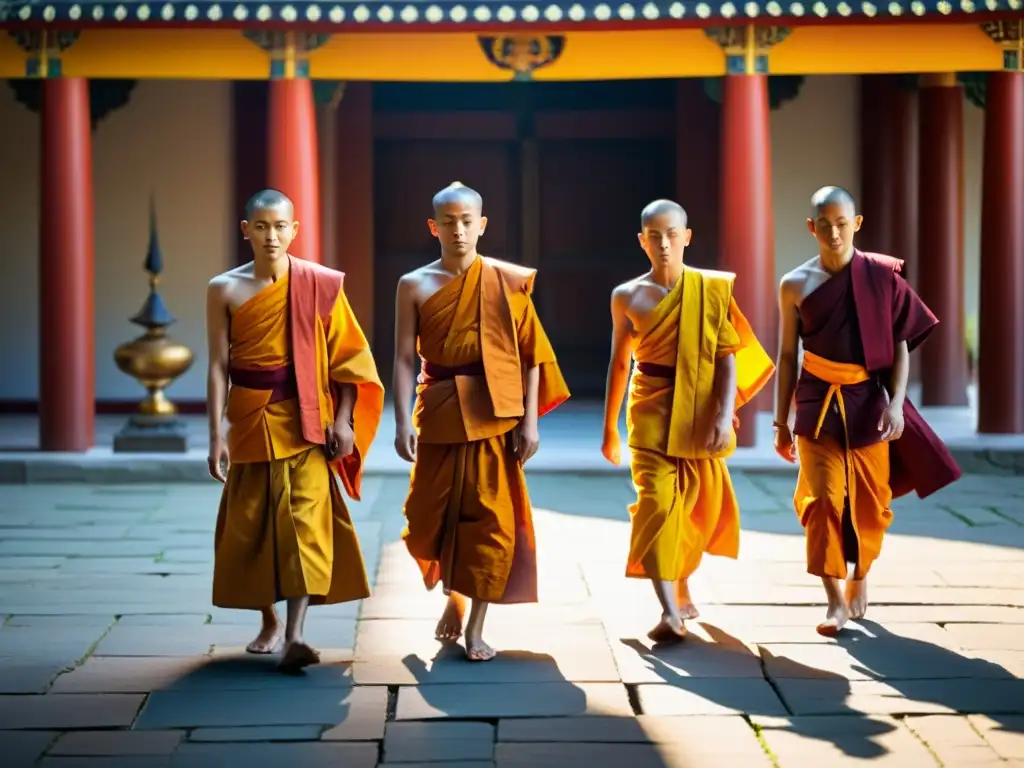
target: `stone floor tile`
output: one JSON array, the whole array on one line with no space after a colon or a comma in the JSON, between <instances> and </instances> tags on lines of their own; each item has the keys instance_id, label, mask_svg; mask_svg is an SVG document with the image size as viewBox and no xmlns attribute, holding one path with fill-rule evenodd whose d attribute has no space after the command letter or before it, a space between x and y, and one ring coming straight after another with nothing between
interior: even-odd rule
<instances>
[{"instance_id":1,"label":"stone floor tile","mask_svg":"<svg viewBox=\"0 0 1024 768\"><path fill-rule=\"evenodd\" d=\"M481 718L563 716L590 714L599 715L633 716L625 688L620 684L552 682L545 683L460 684L404 686L399 689L396 718L400 720L419 720L441 718Z\"/></svg>"},{"instance_id":2,"label":"stone floor tile","mask_svg":"<svg viewBox=\"0 0 1024 768\"><path fill-rule=\"evenodd\" d=\"M904 721L904 725L917 735L944 766L973 765L999 763L1000 757L972 726L966 716L950 716L937 715L931 716L908 717Z\"/></svg>"},{"instance_id":3,"label":"stone floor tile","mask_svg":"<svg viewBox=\"0 0 1024 768\"><path fill-rule=\"evenodd\" d=\"M726 748L716 752L704 752L700 746L683 744L599 743L513 743L498 743L496 750L497 768L617 768L624 765L633 768L718 768L724 765L742 765L754 768L771 768L772 764L766 754L758 748L756 752L736 754Z\"/></svg>"},{"instance_id":4,"label":"stone floor tile","mask_svg":"<svg viewBox=\"0 0 1024 768\"><path fill-rule=\"evenodd\" d=\"M637 687L639 701L643 713L651 715L717 715L754 714L781 716L787 714L785 707L766 680L762 679L722 678L681 678L669 684L642 684Z\"/></svg>"},{"instance_id":5,"label":"stone floor tile","mask_svg":"<svg viewBox=\"0 0 1024 768\"><path fill-rule=\"evenodd\" d=\"M63 734L47 752L47 756L122 756L171 755L185 736L184 731L132 731L77 731Z\"/></svg>"},{"instance_id":6,"label":"stone floor tile","mask_svg":"<svg viewBox=\"0 0 1024 768\"><path fill-rule=\"evenodd\" d=\"M383 763L437 762L446 764L469 761L493 761L494 755L495 727L487 723L430 721L423 722L395 722L387 723L384 736L383 753Z\"/></svg>"},{"instance_id":7,"label":"stone floor tile","mask_svg":"<svg viewBox=\"0 0 1024 768\"><path fill-rule=\"evenodd\" d=\"M300 685L287 691L282 689L159 691L150 696L134 727L138 729L159 730L174 728L303 725L335 726L351 721L363 722L364 712L353 710L366 705L376 712L373 701L367 702L364 693L356 694L353 688L305 688ZM383 721L378 729L383 733Z\"/></svg>"},{"instance_id":8,"label":"stone floor tile","mask_svg":"<svg viewBox=\"0 0 1024 768\"><path fill-rule=\"evenodd\" d=\"M996 752L1003 759L1024 761L1024 715L972 715L967 718L972 726Z\"/></svg>"},{"instance_id":9,"label":"stone floor tile","mask_svg":"<svg viewBox=\"0 0 1024 768\"><path fill-rule=\"evenodd\" d=\"M1012 675L1002 667L937 646L917 641L864 640L855 644L777 644L760 646L766 675L774 679L796 678L825 679L840 677L849 680L908 680L919 679L994 678L1013 679Z\"/></svg>"},{"instance_id":10,"label":"stone floor tile","mask_svg":"<svg viewBox=\"0 0 1024 768\"><path fill-rule=\"evenodd\" d=\"M761 679L763 675L759 658L750 648L739 642L709 642L696 635L691 635L681 644L657 645L645 637L641 639L621 639L612 641L612 648L623 682L628 683L647 683L670 682L683 678L752 678Z\"/></svg>"},{"instance_id":11,"label":"stone floor tile","mask_svg":"<svg viewBox=\"0 0 1024 768\"><path fill-rule=\"evenodd\" d=\"M34 765L42 753L52 744L59 734L53 731L28 731L0 730L0 745L2 745L3 762L6 768L27 768ZM7 727L6 722L0 720L0 727Z\"/></svg>"},{"instance_id":12,"label":"stone floor tile","mask_svg":"<svg viewBox=\"0 0 1024 768\"><path fill-rule=\"evenodd\" d=\"M1014 714L1024 711L1024 680L980 679L877 681L849 681L841 679L806 680L780 679L775 684L791 712L797 715L839 715L855 713L885 715L910 714L1000 713Z\"/></svg>"},{"instance_id":13,"label":"stone floor tile","mask_svg":"<svg viewBox=\"0 0 1024 768\"><path fill-rule=\"evenodd\" d=\"M148 692L166 690L186 691L219 690L261 690L296 691L310 688L343 687L352 684L349 663L336 663L328 656L323 657L323 663L310 668L300 677L282 675L277 669L277 657L239 653L230 655L179 657L93 657L73 671L58 678L53 688L54 692L75 693Z\"/></svg>"},{"instance_id":14,"label":"stone floor tile","mask_svg":"<svg viewBox=\"0 0 1024 768\"><path fill-rule=\"evenodd\" d=\"M825 717L753 718L754 723L760 728L761 736L781 766L801 767L818 765L838 768L867 765L922 768L938 768L938 764L925 746L906 728L898 721L888 717L851 715L839 717Z\"/></svg>"},{"instance_id":15,"label":"stone floor tile","mask_svg":"<svg viewBox=\"0 0 1024 768\"><path fill-rule=\"evenodd\" d=\"M125 728L131 725L144 701L145 696L133 694L51 694L23 696L13 695L0 695L0 723L6 729L33 729L62 730L96 728Z\"/></svg>"},{"instance_id":16,"label":"stone floor tile","mask_svg":"<svg viewBox=\"0 0 1024 768\"><path fill-rule=\"evenodd\" d=\"M319 741L324 726L316 725L310 726L274 726L252 727L204 728L195 728L189 733L188 740L194 742L267 742L290 741Z\"/></svg>"},{"instance_id":17,"label":"stone floor tile","mask_svg":"<svg viewBox=\"0 0 1024 768\"><path fill-rule=\"evenodd\" d=\"M95 756L91 757L69 756L46 756L37 764L38 768L171 768L173 764L173 758L169 756Z\"/></svg>"},{"instance_id":18,"label":"stone floor tile","mask_svg":"<svg viewBox=\"0 0 1024 768\"><path fill-rule=\"evenodd\" d=\"M375 768L378 760L378 746L372 743L314 742L274 743L244 743L224 744L186 742L182 744L172 759L172 767L177 768L224 768L228 766L244 766L248 768L321 768L325 766L343 766L347 768Z\"/></svg>"},{"instance_id":19,"label":"stone floor tile","mask_svg":"<svg viewBox=\"0 0 1024 768\"><path fill-rule=\"evenodd\" d=\"M403 684L556 682L566 680L584 682L617 682L620 675L601 624L577 624L560 627L558 632L551 632L540 626L525 626L488 629L488 641L499 650L497 658L486 664L466 664L463 646L452 644L443 646L433 638L436 622L369 620L360 623L353 674L358 684Z\"/></svg>"},{"instance_id":20,"label":"stone floor tile","mask_svg":"<svg viewBox=\"0 0 1024 768\"><path fill-rule=\"evenodd\" d=\"M753 755L762 751L753 728L740 716L670 716L640 715L634 718L600 717L501 719L498 725L498 742L646 743L664 744L675 743L689 744L710 753L726 751L734 755Z\"/></svg>"}]
</instances>

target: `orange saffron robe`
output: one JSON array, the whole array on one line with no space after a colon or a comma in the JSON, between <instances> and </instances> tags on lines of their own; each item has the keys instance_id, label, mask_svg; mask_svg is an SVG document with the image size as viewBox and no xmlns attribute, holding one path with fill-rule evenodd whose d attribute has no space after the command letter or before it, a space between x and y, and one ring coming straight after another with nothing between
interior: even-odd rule
<instances>
[{"instance_id":1,"label":"orange saffron robe","mask_svg":"<svg viewBox=\"0 0 1024 768\"><path fill-rule=\"evenodd\" d=\"M221 500L215 535L213 603L219 607L259 609L286 598L310 596L312 604L328 604L366 598L370 593L357 536L336 479L337 475L350 496L358 501L363 464L381 419L384 391L366 340L343 291L341 273L292 258L290 273L243 304L233 313L230 323L230 366L235 380L229 389L226 414L229 427L227 442L231 462ZM323 448L325 428L333 423L338 385L355 385L358 397L352 414L356 446L351 456L328 465ZM259 386L261 378L287 382L281 386ZM296 347L305 350L303 360L292 354Z\"/></svg>"},{"instance_id":2,"label":"orange saffron robe","mask_svg":"<svg viewBox=\"0 0 1024 768\"><path fill-rule=\"evenodd\" d=\"M739 551L739 508L724 458L735 452L736 440L734 432L726 449L713 455L704 446L717 412L713 396L716 359L736 355L737 383L736 409L751 400L772 376L775 366L757 340L732 296L734 274L686 268L671 292L642 321L634 357L637 362L631 381L627 412L628 444L631 450L631 472L638 500L630 506L631 540L625 576L671 582L687 578L698 568L704 553L736 558Z\"/></svg>"},{"instance_id":3,"label":"orange saffron robe","mask_svg":"<svg viewBox=\"0 0 1024 768\"><path fill-rule=\"evenodd\" d=\"M427 590L441 583L446 593L453 591L471 599L499 603L537 602L536 549L531 508L523 468L512 452L511 433L525 414L524 383L527 370L539 366L538 416L544 415L568 399L569 392L531 299L536 270L480 256L465 273L446 284L421 305L418 324L418 349L423 365L413 417L419 441L404 513L408 524L402 537L423 574Z\"/></svg>"}]
</instances>

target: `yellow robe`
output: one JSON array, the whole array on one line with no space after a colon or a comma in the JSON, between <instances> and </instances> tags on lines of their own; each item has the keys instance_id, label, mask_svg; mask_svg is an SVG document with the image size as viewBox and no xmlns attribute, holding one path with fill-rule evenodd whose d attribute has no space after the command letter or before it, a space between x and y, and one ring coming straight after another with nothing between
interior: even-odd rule
<instances>
[{"instance_id":1,"label":"yellow robe","mask_svg":"<svg viewBox=\"0 0 1024 768\"><path fill-rule=\"evenodd\" d=\"M446 593L454 591L471 599L502 603L537 602L536 550L531 509L523 468L513 454L510 433L523 418L525 373L534 365L540 368L538 415L544 415L570 397L552 349L530 298L536 271L481 257L461 276L448 283L423 303L419 313L418 350L425 363L447 368L452 375L440 378L420 377L413 417L419 440L404 512L408 523L402 538L421 569L428 590L441 583ZM467 376L468 367L482 364L482 371Z\"/></svg>"},{"instance_id":2,"label":"yellow robe","mask_svg":"<svg viewBox=\"0 0 1024 768\"><path fill-rule=\"evenodd\" d=\"M258 609L283 599L309 595L313 604L328 604L366 598L370 593L358 539L334 474L340 469L350 495L357 499L362 465L378 428L383 406L383 390L369 347L343 291L338 292L327 323L318 324L316 376L324 413L335 413L331 385L353 384L358 390L353 416L356 447L353 456L329 467L322 447L303 438L297 397L271 403L271 391L231 385L225 414L230 425L227 442L231 463L221 501L216 529L213 604L220 607ZM285 276L236 309L230 322L230 367L243 370L274 369L292 365L289 329L289 279Z\"/></svg>"},{"instance_id":3,"label":"yellow robe","mask_svg":"<svg viewBox=\"0 0 1024 768\"><path fill-rule=\"evenodd\" d=\"M628 442L632 454L631 469L638 500L630 506L631 538L626 577L671 581L688 578L699 566L703 553L736 558L739 550L739 509L724 458L735 451L735 432L725 450L712 456L704 446L717 410L712 402L716 359L736 355L737 381L736 409L752 399L774 373L774 365L757 340L732 297L734 275L686 268L671 292L645 317L637 331L639 339L634 355L636 361L674 369L674 379L652 376L633 370L627 414Z\"/></svg>"}]
</instances>

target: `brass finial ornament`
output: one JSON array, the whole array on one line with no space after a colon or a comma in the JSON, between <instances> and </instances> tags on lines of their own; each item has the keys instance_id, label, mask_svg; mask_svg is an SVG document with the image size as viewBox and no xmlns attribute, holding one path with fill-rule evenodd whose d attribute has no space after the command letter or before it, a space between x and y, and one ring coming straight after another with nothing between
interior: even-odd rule
<instances>
[{"instance_id":1,"label":"brass finial ornament","mask_svg":"<svg viewBox=\"0 0 1024 768\"><path fill-rule=\"evenodd\" d=\"M115 363L121 371L137 380L149 393L140 403L138 410L114 440L114 450L134 452L187 451L186 427L177 417L177 408L166 396L164 390L191 367L194 355L188 347L169 338L165 329L177 320L168 310L157 289L163 265L157 234L155 205L151 200L150 239L144 268L149 274L149 294L142 308L129 320L145 329L145 333L133 340L119 345L114 353Z\"/></svg>"}]
</instances>

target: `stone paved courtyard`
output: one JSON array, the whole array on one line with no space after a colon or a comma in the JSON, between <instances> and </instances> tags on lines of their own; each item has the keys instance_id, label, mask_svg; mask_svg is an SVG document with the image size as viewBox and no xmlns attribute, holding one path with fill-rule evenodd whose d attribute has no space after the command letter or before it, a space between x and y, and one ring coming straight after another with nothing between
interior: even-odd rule
<instances>
[{"instance_id":1,"label":"stone paved courtyard","mask_svg":"<svg viewBox=\"0 0 1024 768\"><path fill-rule=\"evenodd\" d=\"M546 474L531 477L541 568L541 604L491 609L488 640L503 651L492 664L469 665L431 639L444 597L425 593L399 538L406 480L395 476L368 477L364 502L352 505L375 591L363 604L311 609L306 636L324 652L324 663L298 679L277 674L272 660L243 654L258 625L257 615L211 608L212 535L219 489L215 484L0 486L0 763L4 766L292 766L502 768L768 766L806 768L864 763L915 766L1024 766L1024 478L970 476L933 499L896 502L896 521L871 580L872 608L867 619L837 642L817 637L812 628L824 613L821 587L803 571L803 539L790 504L792 477L735 473L745 526L740 562L708 559L692 585L703 614L685 645L653 650L645 635L658 614L651 586L622 578L631 490L626 477Z\"/></svg>"}]
</instances>

